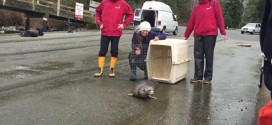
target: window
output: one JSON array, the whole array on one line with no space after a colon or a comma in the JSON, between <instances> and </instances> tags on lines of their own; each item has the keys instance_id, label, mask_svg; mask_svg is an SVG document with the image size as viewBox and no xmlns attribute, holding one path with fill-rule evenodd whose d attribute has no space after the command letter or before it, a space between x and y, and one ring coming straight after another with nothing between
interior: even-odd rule
<instances>
[{"instance_id":1,"label":"window","mask_svg":"<svg viewBox=\"0 0 272 125\"><path fill-rule=\"evenodd\" d=\"M177 21L176 16L177 15L172 14L174 22L175 21Z\"/></svg>"}]
</instances>

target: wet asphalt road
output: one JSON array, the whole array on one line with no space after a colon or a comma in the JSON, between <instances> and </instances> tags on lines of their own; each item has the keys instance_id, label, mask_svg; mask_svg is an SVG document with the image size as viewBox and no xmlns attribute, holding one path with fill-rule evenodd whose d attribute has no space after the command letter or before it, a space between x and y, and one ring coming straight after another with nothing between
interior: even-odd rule
<instances>
[{"instance_id":1,"label":"wet asphalt road","mask_svg":"<svg viewBox=\"0 0 272 125\"><path fill-rule=\"evenodd\" d=\"M219 36L215 51L214 70L214 78L212 84L193 84L189 83L189 79L193 77L193 38L189 38L189 51L191 59L187 78L173 85L161 83L156 87L155 94L158 100L144 100L127 96L130 92L136 83L129 81L130 73L128 64L127 55L130 50L130 41L132 31L127 30L121 39L119 50L119 59L115 78L111 78L107 77L108 71L109 58L107 58L106 69L104 77L98 78L93 78L97 65L97 55L99 48L99 41L100 37L98 31L79 32L69 33L64 32L50 33L45 33L45 36L35 38L23 37L13 34L0 34L0 124L4 125L110 125L255 125L257 122L257 113L259 109L267 103L269 99L269 95L265 87L260 90L257 86L259 78L259 71L261 60L258 39L258 35L241 35L239 31L227 31L229 40L223 41L221 36ZM168 34L168 38L181 38L184 31L184 27L180 27L180 31L178 37ZM252 47L242 47L235 45L239 43L247 43L252 44ZM138 71L137 75L140 80L143 76L143 72Z\"/></svg>"}]
</instances>

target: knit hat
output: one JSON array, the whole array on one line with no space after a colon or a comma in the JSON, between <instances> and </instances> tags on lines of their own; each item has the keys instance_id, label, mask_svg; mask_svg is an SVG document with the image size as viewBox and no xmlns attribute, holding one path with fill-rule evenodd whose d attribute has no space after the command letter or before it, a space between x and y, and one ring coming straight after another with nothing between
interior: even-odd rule
<instances>
[{"instance_id":1,"label":"knit hat","mask_svg":"<svg viewBox=\"0 0 272 125\"><path fill-rule=\"evenodd\" d=\"M140 23L139 27L139 31L144 31L145 30L149 32L151 29L150 23L146 21L144 21Z\"/></svg>"}]
</instances>

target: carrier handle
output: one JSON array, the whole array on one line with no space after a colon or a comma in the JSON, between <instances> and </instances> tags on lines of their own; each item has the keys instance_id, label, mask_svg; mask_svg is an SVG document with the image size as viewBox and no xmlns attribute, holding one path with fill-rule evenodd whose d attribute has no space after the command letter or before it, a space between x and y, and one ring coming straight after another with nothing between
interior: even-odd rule
<instances>
[{"instance_id":1,"label":"carrier handle","mask_svg":"<svg viewBox=\"0 0 272 125\"><path fill-rule=\"evenodd\" d=\"M187 62L191 60L190 58L182 60L178 63L174 62L172 63L174 64L179 64Z\"/></svg>"}]
</instances>

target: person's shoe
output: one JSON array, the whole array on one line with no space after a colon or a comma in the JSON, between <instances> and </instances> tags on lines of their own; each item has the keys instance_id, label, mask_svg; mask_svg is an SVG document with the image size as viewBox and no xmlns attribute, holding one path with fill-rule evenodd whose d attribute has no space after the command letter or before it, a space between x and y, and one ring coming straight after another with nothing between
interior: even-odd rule
<instances>
[{"instance_id":1,"label":"person's shoe","mask_svg":"<svg viewBox=\"0 0 272 125\"><path fill-rule=\"evenodd\" d=\"M143 80L144 78L145 80L148 79L148 76L144 76Z\"/></svg>"},{"instance_id":2,"label":"person's shoe","mask_svg":"<svg viewBox=\"0 0 272 125\"><path fill-rule=\"evenodd\" d=\"M204 80L203 83L206 84L211 84L211 80Z\"/></svg>"},{"instance_id":3,"label":"person's shoe","mask_svg":"<svg viewBox=\"0 0 272 125\"><path fill-rule=\"evenodd\" d=\"M103 74L104 69L105 57L98 57L98 65L99 69L98 67L98 72L95 73L95 77L101 77Z\"/></svg>"},{"instance_id":4,"label":"person's shoe","mask_svg":"<svg viewBox=\"0 0 272 125\"><path fill-rule=\"evenodd\" d=\"M97 72L95 73L95 77L102 77L103 75L103 68L101 68L99 67Z\"/></svg>"},{"instance_id":5,"label":"person's shoe","mask_svg":"<svg viewBox=\"0 0 272 125\"><path fill-rule=\"evenodd\" d=\"M198 83L202 81L203 80L191 79L190 82L193 83Z\"/></svg>"},{"instance_id":6,"label":"person's shoe","mask_svg":"<svg viewBox=\"0 0 272 125\"><path fill-rule=\"evenodd\" d=\"M130 81L136 81L136 67L134 66L130 66L131 70L131 74Z\"/></svg>"},{"instance_id":7,"label":"person's shoe","mask_svg":"<svg viewBox=\"0 0 272 125\"><path fill-rule=\"evenodd\" d=\"M144 73L144 79L148 79L148 75L146 71Z\"/></svg>"},{"instance_id":8,"label":"person's shoe","mask_svg":"<svg viewBox=\"0 0 272 125\"><path fill-rule=\"evenodd\" d=\"M130 78L130 81L136 81L136 76L132 74Z\"/></svg>"},{"instance_id":9,"label":"person's shoe","mask_svg":"<svg viewBox=\"0 0 272 125\"><path fill-rule=\"evenodd\" d=\"M132 72L132 73L129 79L131 81L136 81L136 72Z\"/></svg>"},{"instance_id":10,"label":"person's shoe","mask_svg":"<svg viewBox=\"0 0 272 125\"><path fill-rule=\"evenodd\" d=\"M112 77L116 77L115 76L114 70L117 63L117 58L115 57L111 57L110 62L110 66L109 77L114 78Z\"/></svg>"},{"instance_id":11,"label":"person's shoe","mask_svg":"<svg viewBox=\"0 0 272 125\"><path fill-rule=\"evenodd\" d=\"M110 68L109 74L109 78L110 76L111 78L115 77L115 75L114 68Z\"/></svg>"}]
</instances>

